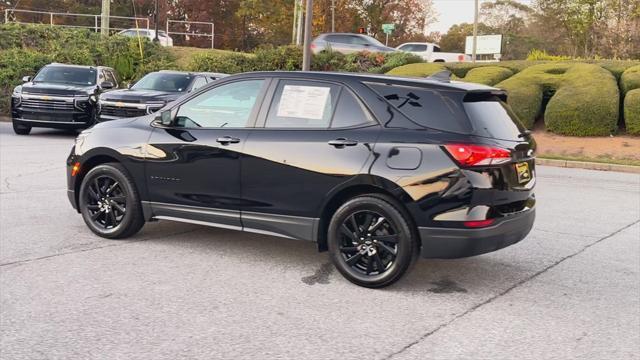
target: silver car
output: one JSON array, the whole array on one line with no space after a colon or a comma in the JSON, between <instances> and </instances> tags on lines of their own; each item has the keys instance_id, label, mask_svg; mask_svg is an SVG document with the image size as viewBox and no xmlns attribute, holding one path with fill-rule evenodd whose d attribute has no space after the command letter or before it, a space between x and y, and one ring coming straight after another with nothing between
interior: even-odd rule
<instances>
[{"instance_id":1,"label":"silver car","mask_svg":"<svg viewBox=\"0 0 640 360\"><path fill-rule=\"evenodd\" d=\"M331 49L331 50L345 54L363 51L376 52L393 52L398 50L391 47L386 46L379 41L372 37L364 34L344 33L324 33L326 34L321 34L312 41L311 48L314 54L322 51Z\"/></svg>"}]
</instances>

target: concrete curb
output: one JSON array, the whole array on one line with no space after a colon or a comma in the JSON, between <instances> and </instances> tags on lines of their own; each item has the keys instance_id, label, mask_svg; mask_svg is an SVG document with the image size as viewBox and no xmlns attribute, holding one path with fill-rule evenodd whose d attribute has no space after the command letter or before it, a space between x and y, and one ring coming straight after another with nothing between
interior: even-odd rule
<instances>
[{"instance_id":1,"label":"concrete curb","mask_svg":"<svg viewBox=\"0 0 640 360\"><path fill-rule=\"evenodd\" d=\"M623 172L640 174L640 166L624 165L604 163L590 162L580 161L564 160L554 159L536 158L536 165L540 165L560 167L571 168L577 168L593 170Z\"/></svg>"}]
</instances>

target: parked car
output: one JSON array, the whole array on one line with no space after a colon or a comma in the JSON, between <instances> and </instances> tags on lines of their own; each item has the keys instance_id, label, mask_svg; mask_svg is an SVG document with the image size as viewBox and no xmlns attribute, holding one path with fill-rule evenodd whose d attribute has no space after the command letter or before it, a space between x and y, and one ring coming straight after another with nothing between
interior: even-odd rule
<instances>
[{"instance_id":1,"label":"parked car","mask_svg":"<svg viewBox=\"0 0 640 360\"><path fill-rule=\"evenodd\" d=\"M197 73L173 71L161 71L149 73L128 88L101 94L98 106L99 112L98 121L112 120L119 118L135 117L153 113L173 101L186 94L227 75L219 73Z\"/></svg>"},{"instance_id":2,"label":"parked car","mask_svg":"<svg viewBox=\"0 0 640 360\"><path fill-rule=\"evenodd\" d=\"M312 41L311 46L313 53L318 53L325 50L329 50L345 54L363 51L376 52L394 52L396 49L386 46L379 41L372 37L364 34L344 33L324 33L326 34L321 34Z\"/></svg>"},{"instance_id":3,"label":"parked car","mask_svg":"<svg viewBox=\"0 0 640 360\"><path fill-rule=\"evenodd\" d=\"M35 77L25 76L22 84L14 88L11 100L11 110L14 133L21 135L28 135L33 127L39 127L69 129L83 129L93 125L96 118L96 105L99 94L105 91L118 88L118 82L116 72L111 68L100 66L87 66L69 65L53 63L45 66L39 70Z\"/></svg>"},{"instance_id":4,"label":"parked car","mask_svg":"<svg viewBox=\"0 0 640 360\"><path fill-rule=\"evenodd\" d=\"M185 96L154 115L101 123L80 134L67 160L68 198L93 233L106 238L125 238L137 233L147 220L171 220L318 242L319 251L328 250L335 266L348 280L365 287L383 287L400 279L418 253L427 258L456 258L486 253L517 243L527 235L534 223L535 143L507 105L505 91L481 85L428 79L318 72L258 72L233 75Z\"/></svg>"},{"instance_id":5,"label":"parked car","mask_svg":"<svg viewBox=\"0 0 640 360\"><path fill-rule=\"evenodd\" d=\"M131 28L118 32L117 35L132 37L145 37L150 41L154 41L156 36L155 30L147 29L141 29ZM158 35L159 45L167 47L173 47L173 40L165 31L159 30Z\"/></svg>"},{"instance_id":6,"label":"parked car","mask_svg":"<svg viewBox=\"0 0 640 360\"><path fill-rule=\"evenodd\" d=\"M421 42L413 42L409 43L400 44L396 49L400 51L409 52L419 56L424 60L428 62L462 62L471 61L471 57L462 53L455 53L441 52L439 45L431 43Z\"/></svg>"}]
</instances>

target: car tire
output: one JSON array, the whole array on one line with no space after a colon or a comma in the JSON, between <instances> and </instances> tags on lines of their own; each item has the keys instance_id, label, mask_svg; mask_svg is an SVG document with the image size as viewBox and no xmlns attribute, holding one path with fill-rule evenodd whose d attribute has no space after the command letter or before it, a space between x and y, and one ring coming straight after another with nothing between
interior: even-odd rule
<instances>
[{"instance_id":1,"label":"car tire","mask_svg":"<svg viewBox=\"0 0 640 360\"><path fill-rule=\"evenodd\" d=\"M30 132L32 128L31 127L31 126L18 123L16 121L12 121L13 129L16 135L29 135Z\"/></svg>"},{"instance_id":2,"label":"car tire","mask_svg":"<svg viewBox=\"0 0 640 360\"><path fill-rule=\"evenodd\" d=\"M414 261L418 250L417 243L418 239L409 217L399 204L393 198L383 195L373 194L352 198L339 207L331 219L328 229L328 245L330 256L335 267L349 281L360 286L372 288L381 288L392 284L400 279Z\"/></svg>"},{"instance_id":3,"label":"car tire","mask_svg":"<svg viewBox=\"0 0 640 360\"><path fill-rule=\"evenodd\" d=\"M139 196L134 182L124 167L117 163L107 163L92 168L85 176L80 187L79 200L79 207L84 220L90 230L99 236L111 239L120 239L129 237L137 233L145 223Z\"/></svg>"}]
</instances>

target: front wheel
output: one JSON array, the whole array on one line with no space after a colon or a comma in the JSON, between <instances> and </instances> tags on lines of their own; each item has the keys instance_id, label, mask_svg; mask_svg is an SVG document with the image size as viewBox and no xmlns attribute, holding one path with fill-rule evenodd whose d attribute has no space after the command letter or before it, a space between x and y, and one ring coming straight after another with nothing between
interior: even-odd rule
<instances>
[{"instance_id":1,"label":"front wheel","mask_svg":"<svg viewBox=\"0 0 640 360\"><path fill-rule=\"evenodd\" d=\"M29 134L31 130L31 126L18 123L16 121L12 121L13 129L16 135L27 135Z\"/></svg>"},{"instance_id":2,"label":"front wheel","mask_svg":"<svg viewBox=\"0 0 640 360\"><path fill-rule=\"evenodd\" d=\"M337 210L330 222L328 232L328 244L331 258L335 266L342 275L350 281L363 287L378 288L388 286L400 279L410 266L417 250L415 233L412 229L408 218L400 209L399 205L391 198L375 195L356 197L348 201Z\"/></svg>"},{"instance_id":3,"label":"front wheel","mask_svg":"<svg viewBox=\"0 0 640 360\"><path fill-rule=\"evenodd\" d=\"M92 232L102 237L114 239L126 238L137 233L144 224L144 219L138 194L134 182L122 165L115 163L109 163L94 167L85 176L80 187L79 204L83 219Z\"/></svg>"}]
</instances>

